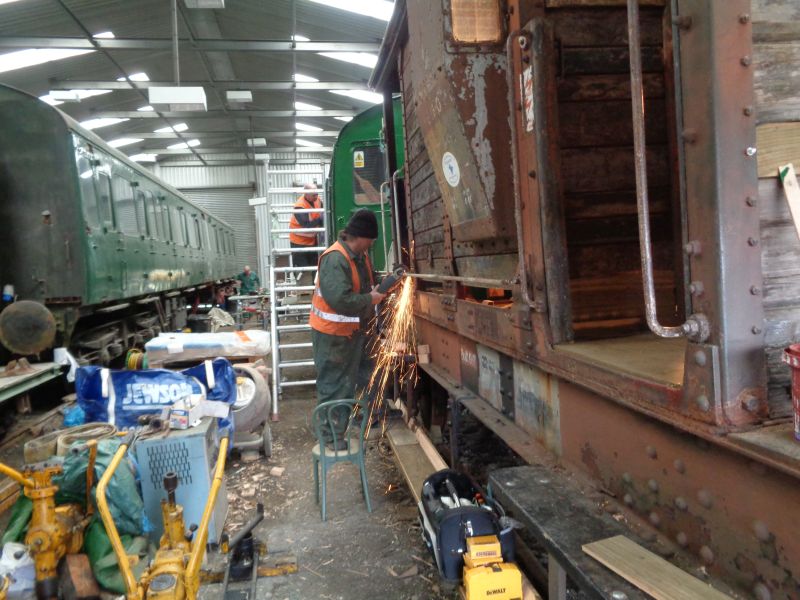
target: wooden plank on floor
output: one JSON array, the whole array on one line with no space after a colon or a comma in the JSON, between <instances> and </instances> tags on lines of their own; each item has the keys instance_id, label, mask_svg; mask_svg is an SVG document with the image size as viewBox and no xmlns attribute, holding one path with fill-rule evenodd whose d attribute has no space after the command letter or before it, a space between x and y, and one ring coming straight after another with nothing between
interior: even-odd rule
<instances>
[{"instance_id":1,"label":"wooden plank on floor","mask_svg":"<svg viewBox=\"0 0 800 600\"><path fill-rule=\"evenodd\" d=\"M731 598L642 547L623 535L619 535L581 546L584 552L658 600L723 600Z\"/></svg>"},{"instance_id":2,"label":"wooden plank on floor","mask_svg":"<svg viewBox=\"0 0 800 600\"><path fill-rule=\"evenodd\" d=\"M403 476L416 502L419 502L421 490L424 480L436 470L419 444L414 433L405 427L397 427L387 431L387 436Z\"/></svg>"}]
</instances>

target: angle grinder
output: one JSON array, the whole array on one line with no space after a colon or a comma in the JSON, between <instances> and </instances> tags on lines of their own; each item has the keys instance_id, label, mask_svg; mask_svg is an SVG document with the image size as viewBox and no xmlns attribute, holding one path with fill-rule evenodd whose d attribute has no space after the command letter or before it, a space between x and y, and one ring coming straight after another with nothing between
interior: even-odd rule
<instances>
[{"instance_id":1,"label":"angle grinder","mask_svg":"<svg viewBox=\"0 0 800 600\"><path fill-rule=\"evenodd\" d=\"M397 267L390 273L386 275L378 286L377 291L381 294L387 294L406 274L406 267L402 265Z\"/></svg>"}]
</instances>

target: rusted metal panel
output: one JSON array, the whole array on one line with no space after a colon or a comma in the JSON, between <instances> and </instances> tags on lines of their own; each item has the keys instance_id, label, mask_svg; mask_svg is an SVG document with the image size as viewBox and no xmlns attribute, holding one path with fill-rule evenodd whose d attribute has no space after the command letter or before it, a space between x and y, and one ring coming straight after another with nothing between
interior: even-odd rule
<instances>
[{"instance_id":1,"label":"rusted metal panel","mask_svg":"<svg viewBox=\"0 0 800 600\"><path fill-rule=\"evenodd\" d=\"M541 370L514 360L513 366L514 388L514 419L517 425L527 431L540 443L557 456L561 455L561 446L559 398L559 387L557 378Z\"/></svg>"},{"instance_id":2,"label":"rusted metal panel","mask_svg":"<svg viewBox=\"0 0 800 600\"><path fill-rule=\"evenodd\" d=\"M479 393L479 360L477 346L475 342L462 336L460 339L460 365L462 377L461 384L474 393Z\"/></svg>"},{"instance_id":3,"label":"rusted metal panel","mask_svg":"<svg viewBox=\"0 0 800 600\"><path fill-rule=\"evenodd\" d=\"M444 371L457 382L462 380L461 370L460 341L457 334L434 324L427 320L417 319L417 334L419 343L430 345L430 361Z\"/></svg>"},{"instance_id":4,"label":"rusted metal panel","mask_svg":"<svg viewBox=\"0 0 800 600\"><path fill-rule=\"evenodd\" d=\"M409 31L409 46L423 48L422 52L410 54L405 76L411 79L415 92L414 107L452 227L454 237L459 240L471 240L513 235L512 204L509 118L506 97L506 60L502 49L489 45L470 47L456 47L452 42L451 13L445 9L450 1L409 0L408 5L408 21L415 24Z\"/></svg>"},{"instance_id":5,"label":"rusted metal panel","mask_svg":"<svg viewBox=\"0 0 800 600\"><path fill-rule=\"evenodd\" d=\"M559 385L559 401L564 462L588 473L608 491L654 527L659 533L701 559L710 571L729 582L750 591L758 598L797 598L800 560L800 537L795 512L786 508L800 505L800 489L796 479L692 436L680 434L673 428L626 409L574 385L561 381Z\"/></svg>"},{"instance_id":6,"label":"rusted metal panel","mask_svg":"<svg viewBox=\"0 0 800 600\"><path fill-rule=\"evenodd\" d=\"M478 343L477 348L479 367L479 381L478 394L484 399L494 408L499 411L502 410L500 361L499 352Z\"/></svg>"}]
</instances>

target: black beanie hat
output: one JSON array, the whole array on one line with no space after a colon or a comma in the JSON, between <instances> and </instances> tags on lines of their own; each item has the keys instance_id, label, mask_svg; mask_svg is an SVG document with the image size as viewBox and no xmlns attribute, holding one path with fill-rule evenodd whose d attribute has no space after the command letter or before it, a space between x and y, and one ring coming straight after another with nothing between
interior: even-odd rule
<instances>
[{"instance_id":1,"label":"black beanie hat","mask_svg":"<svg viewBox=\"0 0 800 600\"><path fill-rule=\"evenodd\" d=\"M359 209L351 217L344 230L348 234L352 236L357 237L373 239L377 239L378 235L378 226L377 219L374 212L368 209Z\"/></svg>"}]
</instances>

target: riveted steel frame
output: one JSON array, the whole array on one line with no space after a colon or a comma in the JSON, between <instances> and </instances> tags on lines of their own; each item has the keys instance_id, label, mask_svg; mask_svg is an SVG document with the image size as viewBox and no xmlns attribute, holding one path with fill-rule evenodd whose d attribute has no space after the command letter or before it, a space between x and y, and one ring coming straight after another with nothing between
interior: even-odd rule
<instances>
[{"instance_id":1,"label":"riveted steel frame","mask_svg":"<svg viewBox=\"0 0 800 600\"><path fill-rule=\"evenodd\" d=\"M682 106L687 223L689 242L687 246L690 274L693 284L692 312L706 315L711 326L707 345L716 347L716 360L705 360L700 356L704 349L691 343L687 351L686 381L709 382L715 378L712 367L719 363L718 386L709 384L706 392L686 386L695 396L685 397L681 410L689 416L721 426L738 426L756 421L764 414L766 376L763 346L763 308L761 296L751 292L762 288L761 259L758 210L748 205L747 199L757 195L757 178L755 154L755 119L745 109L753 105L752 33L750 21L741 17L750 11L750 0L728 0L722 3L703 0L677 0L678 20L685 25L678 29L680 87Z\"/></svg>"}]
</instances>

